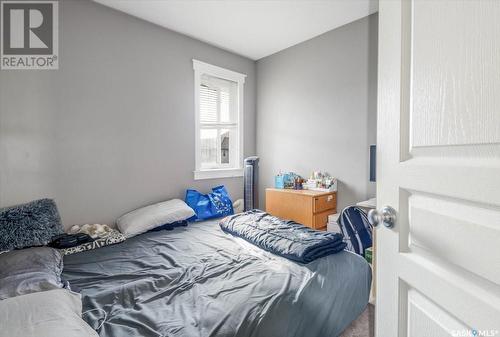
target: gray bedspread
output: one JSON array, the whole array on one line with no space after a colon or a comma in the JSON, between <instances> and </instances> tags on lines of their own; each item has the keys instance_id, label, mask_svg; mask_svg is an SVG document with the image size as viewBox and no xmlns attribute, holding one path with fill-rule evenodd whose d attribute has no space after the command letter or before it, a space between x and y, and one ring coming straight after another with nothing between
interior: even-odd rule
<instances>
[{"instance_id":1,"label":"gray bedspread","mask_svg":"<svg viewBox=\"0 0 500 337\"><path fill-rule=\"evenodd\" d=\"M72 285L81 288L84 311L96 308L104 309L108 316L99 332L100 336L184 336L188 337L207 336L251 336L274 337L286 336L329 337L338 336L346 326L363 311L368 301L371 278L370 266L361 257L346 251L318 259L308 264L303 265L269 253L241 239L222 232L216 221L193 224L170 231L151 232L129 239L123 243L64 257L63 277ZM104 315L100 310L86 314L86 320L96 328Z\"/></svg>"}]
</instances>

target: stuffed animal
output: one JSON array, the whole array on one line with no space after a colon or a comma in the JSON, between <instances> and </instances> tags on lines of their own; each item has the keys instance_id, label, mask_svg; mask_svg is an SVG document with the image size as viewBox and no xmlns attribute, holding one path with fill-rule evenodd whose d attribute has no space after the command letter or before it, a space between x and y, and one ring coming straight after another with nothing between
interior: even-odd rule
<instances>
[{"instance_id":1,"label":"stuffed animal","mask_svg":"<svg viewBox=\"0 0 500 337\"><path fill-rule=\"evenodd\" d=\"M75 225L70 228L69 232L70 234L83 233L87 234L93 238L95 239L97 238L101 238L107 236L112 230L108 225L104 224L86 224L84 225Z\"/></svg>"},{"instance_id":2,"label":"stuffed animal","mask_svg":"<svg viewBox=\"0 0 500 337\"><path fill-rule=\"evenodd\" d=\"M233 209L235 214L240 213L244 211L244 203L243 199L237 199L233 204Z\"/></svg>"}]
</instances>

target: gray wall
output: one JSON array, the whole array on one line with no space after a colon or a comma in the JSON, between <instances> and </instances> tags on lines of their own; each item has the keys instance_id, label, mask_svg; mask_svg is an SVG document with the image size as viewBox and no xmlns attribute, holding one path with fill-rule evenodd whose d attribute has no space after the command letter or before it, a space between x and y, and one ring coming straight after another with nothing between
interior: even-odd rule
<instances>
[{"instance_id":1,"label":"gray wall","mask_svg":"<svg viewBox=\"0 0 500 337\"><path fill-rule=\"evenodd\" d=\"M338 204L339 210L348 205L375 195L375 183L369 183L369 144L376 143L377 52L378 16L374 14L257 61L257 152L260 157L260 179L261 207L264 206L264 189L273 185L273 177L279 170L296 172L308 178L312 170L325 170L339 179Z\"/></svg>"},{"instance_id":2,"label":"gray wall","mask_svg":"<svg viewBox=\"0 0 500 337\"><path fill-rule=\"evenodd\" d=\"M56 71L0 71L0 207L43 197L55 198L65 224L104 222L111 224L118 215L140 206L174 197L184 198L185 188L196 188L206 192L211 186L224 183L234 199L242 197L242 178L193 181L194 157L194 111L192 58L197 59L247 74L245 86L245 155L255 155L255 62L86 0L60 1L60 69Z\"/></svg>"}]
</instances>

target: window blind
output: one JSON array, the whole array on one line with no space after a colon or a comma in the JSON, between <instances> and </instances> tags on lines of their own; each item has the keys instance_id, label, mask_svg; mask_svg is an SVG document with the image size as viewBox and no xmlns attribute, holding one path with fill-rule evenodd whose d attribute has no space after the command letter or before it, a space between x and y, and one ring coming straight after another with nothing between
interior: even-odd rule
<instances>
[{"instance_id":1,"label":"window blind","mask_svg":"<svg viewBox=\"0 0 500 337\"><path fill-rule=\"evenodd\" d=\"M236 123L236 117L235 108L232 104L236 98L236 83L231 81L226 80L206 75L203 75L200 87L200 123Z\"/></svg>"},{"instance_id":2,"label":"window blind","mask_svg":"<svg viewBox=\"0 0 500 337\"><path fill-rule=\"evenodd\" d=\"M200 87L200 121L203 123L214 123L218 122L218 112L217 114L218 106L218 90L210 88L207 85L203 84Z\"/></svg>"}]
</instances>

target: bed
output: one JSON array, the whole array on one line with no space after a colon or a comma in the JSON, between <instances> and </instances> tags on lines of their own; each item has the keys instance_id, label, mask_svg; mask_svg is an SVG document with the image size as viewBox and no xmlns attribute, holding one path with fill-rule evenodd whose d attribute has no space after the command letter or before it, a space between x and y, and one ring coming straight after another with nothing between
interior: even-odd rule
<instances>
[{"instance_id":1,"label":"bed","mask_svg":"<svg viewBox=\"0 0 500 337\"><path fill-rule=\"evenodd\" d=\"M84 316L88 323L96 328L101 324L99 335L105 337L132 336L169 336L202 337L212 336L313 337L338 336L349 324L361 314L368 302L371 280L371 269L362 257L346 251L324 257L307 264L299 264L267 252L241 239L222 232L216 221L206 221L168 231L149 232L129 239L122 243L76 254L65 256L63 276L71 285L81 291L84 311L93 310Z\"/></svg>"}]
</instances>

